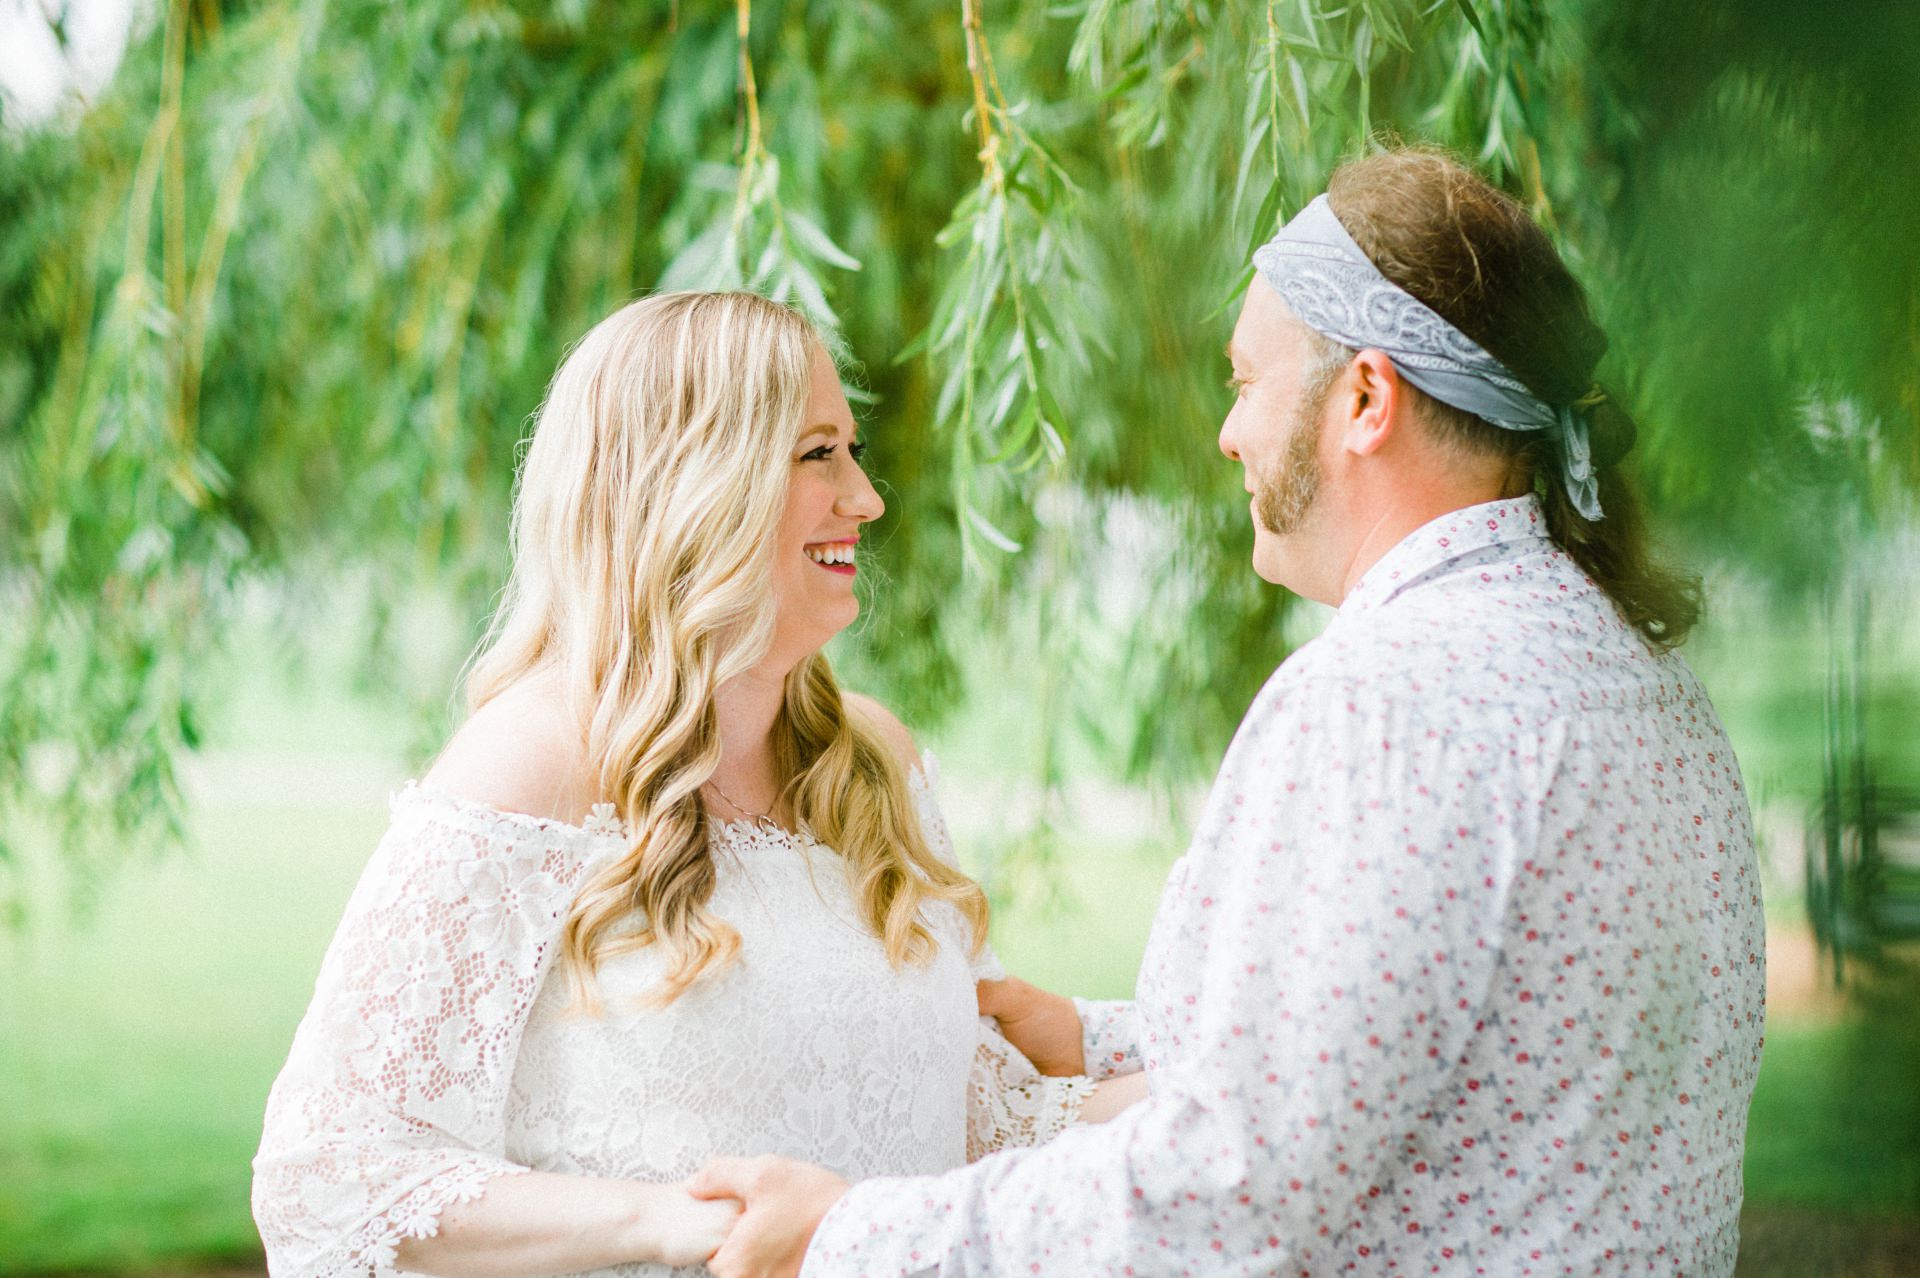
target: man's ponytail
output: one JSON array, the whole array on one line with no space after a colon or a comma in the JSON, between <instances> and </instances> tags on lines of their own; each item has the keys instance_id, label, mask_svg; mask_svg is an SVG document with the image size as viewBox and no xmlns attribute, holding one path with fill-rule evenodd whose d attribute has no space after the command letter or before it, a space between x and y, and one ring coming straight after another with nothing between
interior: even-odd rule
<instances>
[{"instance_id":1,"label":"man's ponytail","mask_svg":"<svg viewBox=\"0 0 1920 1278\"><path fill-rule=\"evenodd\" d=\"M1613 395L1597 385L1579 404L1586 412L1603 519L1590 521L1574 506L1558 476L1561 459L1541 455L1535 468L1550 538L1593 580L1604 588L1625 618L1660 650L1679 644L1701 617L1702 601L1698 580L1660 565L1652 556L1641 498L1626 469L1626 461L1638 437L1637 425Z\"/></svg>"}]
</instances>

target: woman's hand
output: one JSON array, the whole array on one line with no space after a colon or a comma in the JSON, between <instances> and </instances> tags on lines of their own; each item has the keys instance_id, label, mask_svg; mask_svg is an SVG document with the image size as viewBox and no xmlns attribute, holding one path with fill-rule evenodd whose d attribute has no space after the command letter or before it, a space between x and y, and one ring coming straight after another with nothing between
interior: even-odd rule
<instances>
[{"instance_id":1,"label":"woman's hand","mask_svg":"<svg viewBox=\"0 0 1920 1278\"><path fill-rule=\"evenodd\" d=\"M997 1020L1005 1037L1044 1075L1061 1077L1085 1074L1083 1027L1077 1010L1071 999L1049 993L1019 979L1010 977L1003 980L979 982L976 988L979 1012Z\"/></svg>"},{"instance_id":2,"label":"woman's hand","mask_svg":"<svg viewBox=\"0 0 1920 1278\"><path fill-rule=\"evenodd\" d=\"M689 1181L660 1187L662 1194L654 1213L652 1259L669 1266L678 1267L705 1263L721 1248L743 1210L743 1203L735 1197L696 1198L688 1191Z\"/></svg>"}]
</instances>

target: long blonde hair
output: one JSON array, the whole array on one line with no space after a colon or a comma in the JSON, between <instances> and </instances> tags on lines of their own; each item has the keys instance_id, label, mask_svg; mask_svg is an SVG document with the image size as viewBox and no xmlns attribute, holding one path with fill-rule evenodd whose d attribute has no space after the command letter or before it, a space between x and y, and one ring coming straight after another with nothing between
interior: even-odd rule
<instances>
[{"instance_id":1,"label":"long blonde hair","mask_svg":"<svg viewBox=\"0 0 1920 1278\"><path fill-rule=\"evenodd\" d=\"M626 854L589 878L574 902L561 941L577 1004L597 1008L596 966L605 957L658 943L670 958L653 1002L668 1004L707 971L725 969L739 954L739 933L707 909L716 881L703 788L722 758L713 697L718 686L752 668L767 653L774 631L773 554L790 478L790 456L809 400L815 330L796 310L749 293L660 294L629 304L592 328L569 353L549 386L518 480L512 523L513 566L501 606L473 662L466 692L474 710L535 670L555 669L582 731L598 792L611 799L632 840ZM939 900L960 910L977 948L984 935L987 908L979 887L929 851L908 793L905 766L878 728L849 715L827 660L816 652L787 677L773 744L789 811L848 863L856 900L894 965L931 959L937 947L921 907Z\"/></svg>"}]
</instances>

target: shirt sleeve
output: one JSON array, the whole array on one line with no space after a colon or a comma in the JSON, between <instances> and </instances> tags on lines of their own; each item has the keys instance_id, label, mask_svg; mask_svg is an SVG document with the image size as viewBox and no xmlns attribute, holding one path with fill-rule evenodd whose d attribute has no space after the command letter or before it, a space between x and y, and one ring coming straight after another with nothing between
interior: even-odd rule
<instances>
[{"instance_id":1,"label":"shirt sleeve","mask_svg":"<svg viewBox=\"0 0 1920 1278\"><path fill-rule=\"evenodd\" d=\"M1041 1145L1075 1122L1096 1081L1090 1077L1044 1077L1002 1033L994 1019L981 1016L974 1063L970 1075L967 1111L967 1160L971 1162L1000 1149ZM951 838L935 794L938 775L938 763L929 752L909 775L909 783L922 831L931 851L949 864L957 865ZM990 944L984 944L969 962L973 980L1003 979L1006 974Z\"/></svg>"},{"instance_id":2,"label":"shirt sleeve","mask_svg":"<svg viewBox=\"0 0 1920 1278\"><path fill-rule=\"evenodd\" d=\"M400 1240L434 1235L446 1206L478 1197L493 1177L526 1171L504 1154L505 1099L523 1030L586 863L568 829L415 796L396 799L394 822L369 862L323 961L313 999L268 1101L262 1145L254 1162L253 1207L273 1278L332 1278L390 1273Z\"/></svg>"},{"instance_id":3,"label":"shirt sleeve","mask_svg":"<svg viewBox=\"0 0 1920 1278\"><path fill-rule=\"evenodd\" d=\"M1397 1204L1381 1195L1389 1164L1422 1127L1447 1120L1428 1105L1473 1033L1493 970L1497 922L1515 826L1529 820L1505 771L1525 764L1445 721L1430 722L1339 682L1296 684L1277 676L1250 713L1223 766L1186 865L1163 899L1148 960L1166 972L1149 1042L1149 1097L1106 1124L1076 1127L1041 1149L1007 1151L938 1177L869 1180L855 1186L825 1217L805 1258L806 1278L851 1278L855 1275L1162 1272L1265 1273L1332 1267L1314 1248L1325 1223L1371 1207L1384 1230L1419 1231L1423 1221L1393 1219Z\"/></svg>"},{"instance_id":4,"label":"shirt sleeve","mask_svg":"<svg viewBox=\"0 0 1920 1278\"><path fill-rule=\"evenodd\" d=\"M1083 1054L1090 1076L1097 1080L1103 1080L1138 1071L1142 1068L1134 1003L1130 1000L1090 1000L1075 998L1073 1002L1080 1017L1083 1029Z\"/></svg>"}]
</instances>

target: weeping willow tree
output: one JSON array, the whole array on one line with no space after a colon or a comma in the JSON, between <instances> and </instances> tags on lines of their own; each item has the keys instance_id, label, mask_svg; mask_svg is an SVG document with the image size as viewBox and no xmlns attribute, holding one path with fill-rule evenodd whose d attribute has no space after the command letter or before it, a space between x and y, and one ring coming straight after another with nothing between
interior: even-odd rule
<instances>
[{"instance_id":1,"label":"weeping willow tree","mask_svg":"<svg viewBox=\"0 0 1920 1278\"><path fill-rule=\"evenodd\" d=\"M1237 474L1214 453L1224 341L1252 247L1321 188L1333 163L1391 136L1457 147L1532 207L1589 283L1616 342L1602 375L1629 390L1642 422L1641 469L1661 515L1693 555L1735 558L1792 587L1840 571L1850 545L1900 509L1920 476L1920 130L1914 80L1920 18L1900 0L1862 0L1841 18L1798 4L1608 3L1604 0L987 0L639 1L163 0L107 90L69 118L0 136L0 832L51 818L70 863L85 873L179 836L178 762L202 739L241 587L261 581L308 616L348 572L376 586L368 652L381 664L380 611L451 590L477 626L500 580L515 445L567 343L624 300L657 287L747 287L799 302L832 333L860 398L890 513L877 539L883 578L850 661L910 718L927 723L992 676L959 660L964 636L1018 626L995 650L1023 666L1051 777L1061 740L1076 733L1133 775L1188 776L1215 758L1254 687L1280 658L1289 597L1254 580Z\"/></svg>"}]
</instances>

